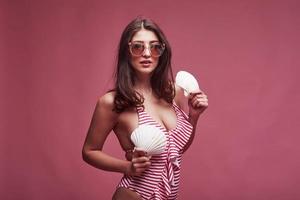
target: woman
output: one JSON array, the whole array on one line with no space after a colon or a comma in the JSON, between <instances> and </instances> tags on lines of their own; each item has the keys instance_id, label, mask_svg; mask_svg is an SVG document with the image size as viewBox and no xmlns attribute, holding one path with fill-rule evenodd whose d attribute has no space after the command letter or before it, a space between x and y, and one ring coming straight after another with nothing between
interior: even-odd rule
<instances>
[{"instance_id":1,"label":"woman","mask_svg":"<svg viewBox=\"0 0 300 200\"><path fill-rule=\"evenodd\" d=\"M82 151L84 161L97 168L109 171L119 172L124 174L113 196L113 200L138 199L176 199L178 190L181 156L190 145L193 139L197 122L200 114L207 108L208 104L207 96L201 91L190 94L188 99L189 115L185 114L182 109L183 101L183 91L173 83L171 64L171 49L166 37L157 25L149 19L139 17L131 22L125 29L120 40L116 76L115 89L100 97L97 103ZM151 157L142 151L133 151L134 146L130 139L131 132L141 124L149 124L158 127L167 138L167 145L163 153ZM121 160L113 157L101 151L108 134L113 130L126 154L127 160Z\"/></svg>"}]
</instances>

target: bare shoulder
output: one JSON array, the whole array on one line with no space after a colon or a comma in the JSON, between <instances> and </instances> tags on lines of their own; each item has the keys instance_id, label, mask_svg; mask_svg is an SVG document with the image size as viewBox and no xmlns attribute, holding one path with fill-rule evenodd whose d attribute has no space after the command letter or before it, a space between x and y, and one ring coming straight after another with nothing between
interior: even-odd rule
<instances>
[{"instance_id":1,"label":"bare shoulder","mask_svg":"<svg viewBox=\"0 0 300 200\"><path fill-rule=\"evenodd\" d=\"M114 91L111 91L104 94L104 95L98 98L98 100L97 104L99 104L99 105L107 107L112 108L114 107L114 103L115 93Z\"/></svg>"},{"instance_id":2,"label":"bare shoulder","mask_svg":"<svg viewBox=\"0 0 300 200\"><path fill-rule=\"evenodd\" d=\"M105 93L103 96L102 96L98 98L97 102L96 109L97 110L108 117L113 118L117 117L118 115L114 110L113 112L114 106L114 104L115 92L113 91Z\"/></svg>"}]
</instances>

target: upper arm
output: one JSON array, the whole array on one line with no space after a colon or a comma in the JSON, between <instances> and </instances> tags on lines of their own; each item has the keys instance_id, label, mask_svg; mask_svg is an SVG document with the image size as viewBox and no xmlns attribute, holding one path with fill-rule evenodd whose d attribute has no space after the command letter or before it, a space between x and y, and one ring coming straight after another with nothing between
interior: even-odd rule
<instances>
[{"instance_id":1,"label":"upper arm","mask_svg":"<svg viewBox=\"0 0 300 200\"><path fill-rule=\"evenodd\" d=\"M183 110L186 112L188 107L187 103L187 99L184 95L184 92L182 88L180 87L175 83L175 96L174 100L177 105Z\"/></svg>"},{"instance_id":2,"label":"upper arm","mask_svg":"<svg viewBox=\"0 0 300 200\"><path fill-rule=\"evenodd\" d=\"M114 93L110 92L99 98L96 104L95 108L87 135L85 141L83 148L83 150L94 150L99 149L101 150L108 135L116 124L118 115L113 111L114 103Z\"/></svg>"}]
</instances>

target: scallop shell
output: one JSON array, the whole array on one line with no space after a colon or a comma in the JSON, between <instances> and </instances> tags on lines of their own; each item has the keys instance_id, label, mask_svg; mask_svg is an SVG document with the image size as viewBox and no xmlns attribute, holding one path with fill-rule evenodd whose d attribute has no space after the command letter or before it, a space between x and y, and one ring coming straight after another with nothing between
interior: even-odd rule
<instances>
[{"instance_id":1,"label":"scallop shell","mask_svg":"<svg viewBox=\"0 0 300 200\"><path fill-rule=\"evenodd\" d=\"M159 154L163 152L167 143L167 139L164 133L158 128L154 126L148 125L141 125L133 131L131 135L131 140L134 144L136 149L145 151L148 155L152 155Z\"/></svg>"},{"instance_id":2,"label":"scallop shell","mask_svg":"<svg viewBox=\"0 0 300 200\"><path fill-rule=\"evenodd\" d=\"M179 71L176 75L175 81L177 85L181 87L184 91L184 95L187 96L192 92L199 91L200 89L199 85L196 79L191 73L184 71Z\"/></svg>"}]
</instances>

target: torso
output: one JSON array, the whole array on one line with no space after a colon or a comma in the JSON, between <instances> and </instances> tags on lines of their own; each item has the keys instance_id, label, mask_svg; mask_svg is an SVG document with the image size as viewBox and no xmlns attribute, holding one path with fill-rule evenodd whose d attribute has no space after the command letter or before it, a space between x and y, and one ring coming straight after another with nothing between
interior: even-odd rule
<instances>
[{"instance_id":1,"label":"torso","mask_svg":"<svg viewBox=\"0 0 300 200\"><path fill-rule=\"evenodd\" d=\"M177 123L177 116L172 103L168 103L162 99L158 99L156 98L150 101L145 97L144 108L146 113L155 121L162 127L166 130L172 130L176 127ZM113 129L113 130L117 137L122 148L125 152L134 148L134 146L130 139L130 136L134 129L138 128L139 121L137 108L131 108L117 115L116 124ZM135 192L127 188L119 187L116 191L113 198L114 200L125 199L141 199L141 196ZM183 97L183 91L176 89L176 96L174 100L177 105L182 105L179 99ZM130 156L128 158L126 153L126 158L131 160Z\"/></svg>"},{"instance_id":2,"label":"torso","mask_svg":"<svg viewBox=\"0 0 300 200\"><path fill-rule=\"evenodd\" d=\"M162 99L155 99L150 102L150 101L145 100L144 104L144 108L147 113L157 122L163 127L167 130L170 130L176 127L176 120L177 122L176 114L171 104L168 103ZM113 129L124 151L128 150L133 149L133 145L130 140L130 136L133 130L138 127L138 117L137 112L135 107L131 109L123 112L119 114L116 126Z\"/></svg>"}]
</instances>

